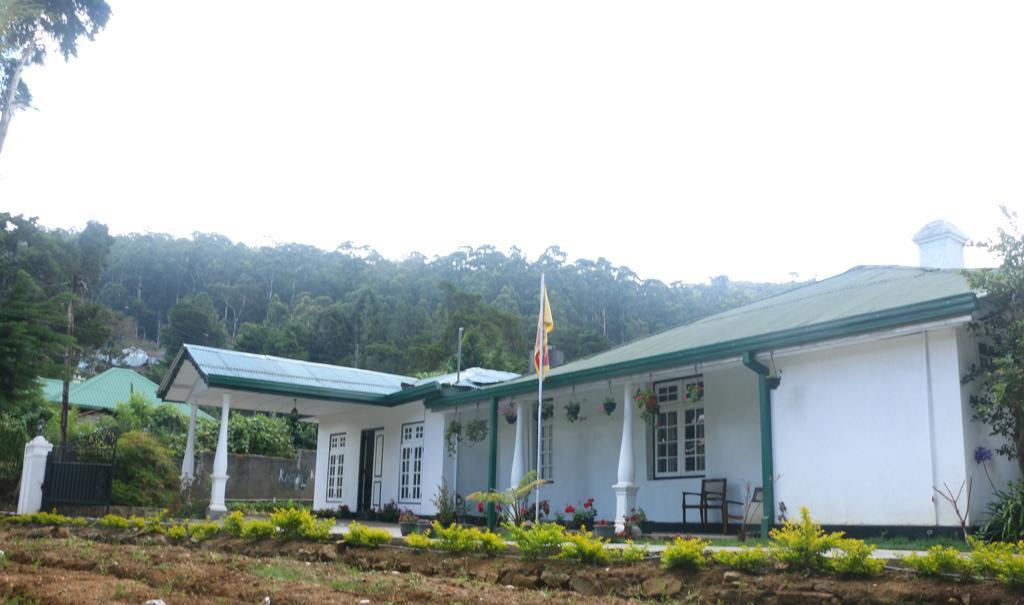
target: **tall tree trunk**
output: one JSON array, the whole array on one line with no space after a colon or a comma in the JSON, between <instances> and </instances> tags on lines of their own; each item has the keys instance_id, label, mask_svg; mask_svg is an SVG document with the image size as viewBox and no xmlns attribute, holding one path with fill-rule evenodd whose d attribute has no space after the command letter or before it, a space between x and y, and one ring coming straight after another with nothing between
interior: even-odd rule
<instances>
[{"instance_id":1,"label":"tall tree trunk","mask_svg":"<svg viewBox=\"0 0 1024 605\"><path fill-rule=\"evenodd\" d=\"M65 347L63 355L64 367L64 372L62 390L60 428L60 445L65 447L67 440L67 428L69 409L69 390L72 367L73 351L72 343L69 342ZM66 306L67 330L68 337L73 337L74 327L74 299L72 295L69 299Z\"/></svg>"},{"instance_id":2,"label":"tall tree trunk","mask_svg":"<svg viewBox=\"0 0 1024 605\"><path fill-rule=\"evenodd\" d=\"M21 57L15 67L14 71L8 81L5 89L1 91L4 100L2 113L0 113L0 153L2 153L5 140L9 129L9 125L16 107L15 103L23 69L27 63L33 46L29 43L23 51Z\"/></svg>"}]
</instances>

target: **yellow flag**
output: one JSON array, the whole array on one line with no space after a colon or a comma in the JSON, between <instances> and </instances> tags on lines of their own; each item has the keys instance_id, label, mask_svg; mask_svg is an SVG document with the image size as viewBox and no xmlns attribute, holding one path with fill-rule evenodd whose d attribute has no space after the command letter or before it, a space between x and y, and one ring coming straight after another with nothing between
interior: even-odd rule
<instances>
[{"instance_id":1,"label":"yellow flag","mask_svg":"<svg viewBox=\"0 0 1024 605\"><path fill-rule=\"evenodd\" d=\"M547 335L553 330L554 326L546 289L542 284L541 295L542 301L539 315L534 354L534 366L540 380L543 380L544 376L550 369L550 364Z\"/></svg>"}]
</instances>

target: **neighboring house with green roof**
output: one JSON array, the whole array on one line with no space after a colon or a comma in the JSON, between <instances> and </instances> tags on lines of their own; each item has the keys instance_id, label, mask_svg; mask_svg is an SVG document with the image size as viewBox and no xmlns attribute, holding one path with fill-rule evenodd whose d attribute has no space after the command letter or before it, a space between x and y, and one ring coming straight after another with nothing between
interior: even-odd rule
<instances>
[{"instance_id":1,"label":"neighboring house with green roof","mask_svg":"<svg viewBox=\"0 0 1024 605\"><path fill-rule=\"evenodd\" d=\"M980 358L979 345L967 326L981 315L985 294L970 290L962 274L964 235L940 220L917 234L922 267L860 266L835 276L551 369L544 382L544 398L553 404L537 430L537 377L494 377L475 385L450 377L421 381L389 374L186 345L177 355L158 392L169 400L233 408L295 413L319 423L314 508L375 509L390 500L425 516L437 512L432 500L442 482L461 496L475 491L508 488L532 468L552 482L540 491L553 513L593 498L598 518L621 522L633 507L644 509L649 520L679 526L684 522L683 492L700 493L703 480L726 479L728 500L743 501L746 484L763 489L764 505L755 513L765 526L776 523L786 508L792 517L804 505L824 524L879 530L892 527L957 528L960 522L934 489L972 481L969 524L981 521L993 488L973 453L979 448L997 449L1002 442L972 418L969 399L976 386L960 380ZM998 457L986 463L996 488L1018 477L1017 464ZM212 504L222 500L226 471L215 467ZM722 530L721 504L708 513L709 529ZM448 449L445 438L462 426L463 439ZM636 394L653 393L649 408L637 408ZM687 510L687 530L695 530L698 510ZM559 306L557 289L550 291L551 305Z\"/></svg>"},{"instance_id":2,"label":"neighboring house with green roof","mask_svg":"<svg viewBox=\"0 0 1024 605\"><path fill-rule=\"evenodd\" d=\"M127 368L111 368L95 376L83 381L71 383L69 387L69 404L78 408L83 414L96 413L113 413L117 404L128 400L132 393L138 393L156 405L170 405L187 417L190 410L189 406L178 403L165 402L156 395L158 385L141 374ZM44 398L52 404L61 405L62 401L63 382L58 379L43 378L39 379L42 387ZM210 415L198 409L198 416L212 420Z\"/></svg>"}]
</instances>

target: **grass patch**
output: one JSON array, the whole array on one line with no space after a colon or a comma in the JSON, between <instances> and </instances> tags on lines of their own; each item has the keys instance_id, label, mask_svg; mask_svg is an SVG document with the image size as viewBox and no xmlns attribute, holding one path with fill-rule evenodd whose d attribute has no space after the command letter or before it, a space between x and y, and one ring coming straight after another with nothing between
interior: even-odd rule
<instances>
[{"instance_id":1,"label":"grass patch","mask_svg":"<svg viewBox=\"0 0 1024 605\"><path fill-rule=\"evenodd\" d=\"M256 576L277 581L291 581L307 583L317 583L317 575L315 571L302 566L289 565L278 562L272 563L260 563L253 566L251 570L252 574Z\"/></svg>"}]
</instances>

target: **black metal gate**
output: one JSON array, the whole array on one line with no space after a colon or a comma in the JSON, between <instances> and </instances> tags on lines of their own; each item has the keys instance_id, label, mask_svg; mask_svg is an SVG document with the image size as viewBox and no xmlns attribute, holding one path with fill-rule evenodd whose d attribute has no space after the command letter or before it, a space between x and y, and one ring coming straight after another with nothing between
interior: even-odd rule
<instances>
[{"instance_id":1,"label":"black metal gate","mask_svg":"<svg viewBox=\"0 0 1024 605\"><path fill-rule=\"evenodd\" d=\"M116 462L116 442L118 435L117 429L105 429L79 438L63 447L55 447L48 456L43 487L42 510L46 511L64 505L97 506L109 506L111 502L112 484Z\"/></svg>"}]
</instances>

